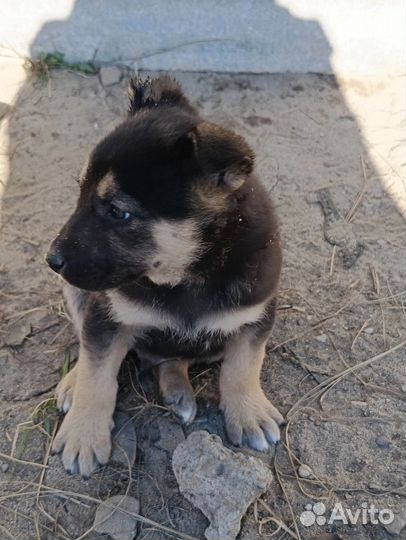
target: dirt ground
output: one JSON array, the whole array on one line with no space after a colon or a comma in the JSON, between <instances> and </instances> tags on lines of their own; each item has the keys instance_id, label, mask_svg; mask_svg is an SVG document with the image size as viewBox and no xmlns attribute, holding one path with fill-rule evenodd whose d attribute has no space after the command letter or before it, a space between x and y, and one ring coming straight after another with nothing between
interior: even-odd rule
<instances>
[{"instance_id":1,"label":"dirt ground","mask_svg":"<svg viewBox=\"0 0 406 540\"><path fill-rule=\"evenodd\" d=\"M265 538L314 540L380 540L392 538L406 521L406 468L405 257L402 183L404 162L402 93L398 80L338 83L333 77L314 75L272 75L256 76L178 73L187 94L207 118L230 127L246 137L257 153L257 171L272 195L278 210L284 245L284 265L277 320L262 374L263 386L269 398L288 418L281 446L263 458L274 472L274 481L268 493L245 516L240 537L245 540ZM58 456L49 456L50 440L58 424L51 399L63 367L77 358L77 343L63 306L60 282L44 263L46 248L75 205L78 189L75 181L86 156L96 142L126 113L126 73L120 83L104 89L97 76L86 77L68 72L56 72L47 83L22 82L15 100L1 105L0 186L3 190L0 283L1 321L0 348L0 538L31 540L101 538L91 528L97 499L128 492L141 500L141 514L153 522L140 524L140 539L203 538L207 519L180 495L171 467L171 453L190 430L205 429L224 437L217 392L218 365L192 374L200 409L195 422L185 430L160 404L154 380L138 378L136 358L127 358L120 375L119 407L132 415L138 438L137 459L132 471L118 464L109 465L87 481L65 475ZM337 501L353 511L364 503L395 512L395 526L333 523L304 527L299 518L307 504L323 501L329 513ZM297 470L302 462L313 470L312 478L299 478ZM406 528L397 537L406 538Z\"/></svg>"}]
</instances>

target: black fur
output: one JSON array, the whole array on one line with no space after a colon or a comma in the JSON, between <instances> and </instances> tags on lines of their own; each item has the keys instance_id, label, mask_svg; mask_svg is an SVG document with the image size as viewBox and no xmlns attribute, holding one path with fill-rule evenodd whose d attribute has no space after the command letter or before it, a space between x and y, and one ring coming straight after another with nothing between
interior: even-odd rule
<instances>
[{"instance_id":1,"label":"black fur","mask_svg":"<svg viewBox=\"0 0 406 540\"><path fill-rule=\"evenodd\" d=\"M134 115L142 109L147 108L151 109L161 105L179 106L191 112L196 112L183 94L179 84L174 79L164 75L156 79L142 79L136 76L130 80L128 89L129 103L129 114Z\"/></svg>"}]
</instances>

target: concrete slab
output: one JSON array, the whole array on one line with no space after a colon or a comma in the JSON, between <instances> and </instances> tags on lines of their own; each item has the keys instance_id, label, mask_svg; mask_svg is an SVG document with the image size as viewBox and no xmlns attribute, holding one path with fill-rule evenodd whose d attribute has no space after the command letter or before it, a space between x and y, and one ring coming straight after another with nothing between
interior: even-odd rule
<instances>
[{"instance_id":1,"label":"concrete slab","mask_svg":"<svg viewBox=\"0 0 406 540\"><path fill-rule=\"evenodd\" d=\"M236 0L232 2L221 0L120 0L113 2L106 0L60 0L54 3L47 0L20 0L10 8L7 1L0 2L0 43L4 53L35 56L42 52L63 51L69 60L88 60L94 57L101 62L122 62L139 69L263 73L296 72L312 72L331 73L358 78L403 73L405 64L404 24L406 7L403 0L378 1L362 0L354 1L298 0Z\"/></svg>"}]
</instances>

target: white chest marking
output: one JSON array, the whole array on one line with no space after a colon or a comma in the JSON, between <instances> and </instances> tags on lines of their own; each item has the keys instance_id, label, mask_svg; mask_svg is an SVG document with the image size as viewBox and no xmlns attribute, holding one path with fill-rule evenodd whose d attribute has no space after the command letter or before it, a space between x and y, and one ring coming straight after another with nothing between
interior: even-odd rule
<instances>
[{"instance_id":1,"label":"white chest marking","mask_svg":"<svg viewBox=\"0 0 406 540\"><path fill-rule=\"evenodd\" d=\"M258 321L264 312L266 303L263 303L248 307L227 310L206 315L196 320L195 324L186 329L180 320L172 315L165 313L160 310L145 306L136 302L128 300L125 296L116 291L107 292L111 302L112 316L114 320L123 324L144 329L149 328L163 329L168 328L185 335L185 337L193 337L206 332L211 333L220 332L227 335L234 332L244 325Z\"/></svg>"},{"instance_id":2,"label":"white chest marking","mask_svg":"<svg viewBox=\"0 0 406 540\"><path fill-rule=\"evenodd\" d=\"M175 326L176 322L171 317L164 314L158 310L127 299L124 295L116 291L109 291L107 294L111 303L111 313L114 320L125 325L143 328L149 327L163 329L167 327Z\"/></svg>"},{"instance_id":3,"label":"white chest marking","mask_svg":"<svg viewBox=\"0 0 406 540\"><path fill-rule=\"evenodd\" d=\"M261 318L265 308L265 303L261 303L253 306L239 308L210 314L198 320L196 324L199 329L204 329L209 332L215 332L220 331L225 334L231 333L237 330L242 326L246 324L255 322Z\"/></svg>"}]
</instances>

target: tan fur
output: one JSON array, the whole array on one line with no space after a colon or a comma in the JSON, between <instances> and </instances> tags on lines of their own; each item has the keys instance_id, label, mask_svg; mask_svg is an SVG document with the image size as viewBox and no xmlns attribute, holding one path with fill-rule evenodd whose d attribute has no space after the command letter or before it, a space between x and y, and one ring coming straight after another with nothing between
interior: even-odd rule
<instances>
[{"instance_id":1,"label":"tan fur","mask_svg":"<svg viewBox=\"0 0 406 540\"><path fill-rule=\"evenodd\" d=\"M220 387L221 401L220 405L225 417L227 433L234 444L241 445L245 437L252 437L258 450L264 450L269 446L263 431L265 427L275 441L280 439L278 424L284 420L279 412L267 399L260 385L260 373L265 352L265 339L259 342L246 331L236 336L227 344L220 374Z\"/></svg>"},{"instance_id":2,"label":"tan fur","mask_svg":"<svg viewBox=\"0 0 406 540\"><path fill-rule=\"evenodd\" d=\"M189 423L194 419L197 409L196 402L193 394L193 390L188 375L189 361L181 359L162 363L157 369L158 380L161 393L165 404L175 412L185 423Z\"/></svg>"},{"instance_id":3,"label":"tan fur","mask_svg":"<svg viewBox=\"0 0 406 540\"><path fill-rule=\"evenodd\" d=\"M83 166L82 167L79 177L79 182L81 186L84 182L85 182L88 171L90 161L89 160L87 158Z\"/></svg>"},{"instance_id":4,"label":"tan fur","mask_svg":"<svg viewBox=\"0 0 406 540\"><path fill-rule=\"evenodd\" d=\"M73 371L65 377L57 387L57 402L61 404L64 410L69 409L58 432L53 444L53 451L58 452L63 450L62 459L65 468L75 473L78 466L82 476L88 476L97 468L97 462L102 464L107 463L111 450L111 430L113 426L113 415L118 387L117 376L121 363L132 344L127 336L122 335L114 340L109 349L96 358L92 352L86 349L85 343L80 343L80 353L78 362Z\"/></svg>"},{"instance_id":5,"label":"tan fur","mask_svg":"<svg viewBox=\"0 0 406 540\"><path fill-rule=\"evenodd\" d=\"M59 383L56 390L57 408L65 413L67 413L72 406L73 392L76 382L76 377L77 373L76 366L67 373Z\"/></svg>"},{"instance_id":6,"label":"tan fur","mask_svg":"<svg viewBox=\"0 0 406 540\"><path fill-rule=\"evenodd\" d=\"M172 221L162 220L154 224L152 231L153 238L155 245L155 253L150 264L150 268L146 274L150 280L157 284L167 284L174 286L180 282L184 277L188 267L193 263L201 252L202 248L198 224L195 220L190 219Z\"/></svg>"},{"instance_id":7,"label":"tan fur","mask_svg":"<svg viewBox=\"0 0 406 540\"><path fill-rule=\"evenodd\" d=\"M116 189L116 185L113 177L110 172L102 178L98 184L96 190L97 194L101 199L105 198L108 193Z\"/></svg>"},{"instance_id":8,"label":"tan fur","mask_svg":"<svg viewBox=\"0 0 406 540\"><path fill-rule=\"evenodd\" d=\"M209 179L205 182L199 182L194 185L191 192L191 201L195 209L200 213L209 212L207 213L217 215L222 213L226 207L228 194L224 192L223 194L215 184L216 179Z\"/></svg>"}]
</instances>

